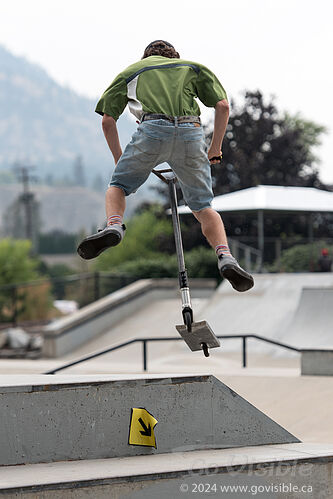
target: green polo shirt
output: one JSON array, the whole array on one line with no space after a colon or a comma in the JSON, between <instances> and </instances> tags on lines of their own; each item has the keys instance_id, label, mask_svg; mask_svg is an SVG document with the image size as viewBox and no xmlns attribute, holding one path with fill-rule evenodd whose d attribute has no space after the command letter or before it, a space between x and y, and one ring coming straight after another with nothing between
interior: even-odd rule
<instances>
[{"instance_id":1,"label":"green polo shirt","mask_svg":"<svg viewBox=\"0 0 333 499\"><path fill-rule=\"evenodd\" d=\"M140 119L144 113L159 113L171 116L200 115L200 108L195 99L198 98L206 107L215 107L217 102L227 98L225 90L215 75L207 68L200 64L182 59L172 59L161 56L151 56L131 65L118 75L103 94L96 107L96 112L101 115L106 114L117 120L128 104L131 113Z\"/></svg>"}]
</instances>

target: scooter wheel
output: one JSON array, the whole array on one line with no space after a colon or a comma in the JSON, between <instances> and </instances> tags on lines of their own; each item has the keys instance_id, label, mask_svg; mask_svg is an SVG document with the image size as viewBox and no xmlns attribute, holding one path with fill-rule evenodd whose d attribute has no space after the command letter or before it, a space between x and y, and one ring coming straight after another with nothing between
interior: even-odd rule
<instances>
[{"instance_id":1,"label":"scooter wheel","mask_svg":"<svg viewBox=\"0 0 333 499\"><path fill-rule=\"evenodd\" d=\"M206 343L202 343L202 345L201 343L202 349L204 353L205 357L209 357L210 356L207 344Z\"/></svg>"},{"instance_id":2,"label":"scooter wheel","mask_svg":"<svg viewBox=\"0 0 333 499\"><path fill-rule=\"evenodd\" d=\"M192 330L192 317L190 312L189 311L185 311L183 315L184 321L185 326L187 327L187 331L190 333Z\"/></svg>"}]
</instances>

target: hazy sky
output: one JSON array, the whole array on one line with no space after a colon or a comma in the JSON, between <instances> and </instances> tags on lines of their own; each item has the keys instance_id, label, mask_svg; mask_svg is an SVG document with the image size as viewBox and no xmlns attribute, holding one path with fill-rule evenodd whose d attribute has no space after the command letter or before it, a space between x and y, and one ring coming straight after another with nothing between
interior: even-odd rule
<instances>
[{"instance_id":1,"label":"hazy sky","mask_svg":"<svg viewBox=\"0 0 333 499\"><path fill-rule=\"evenodd\" d=\"M318 154L322 161L321 176L324 181L333 183L333 153L332 64L333 32L332 24L333 4L332 0L232 0L167 0L161 1L139 0L0 0L0 43L15 54L27 57L29 61L42 65L55 80L72 88L80 94L96 98L104 91L114 77L129 64L141 58L145 46L154 39L161 38L173 43L182 57L203 63L216 73L230 96L237 98L243 89L259 89L266 95L275 94L278 108L293 113L300 112L303 117L324 125L329 129Z\"/></svg>"}]
</instances>

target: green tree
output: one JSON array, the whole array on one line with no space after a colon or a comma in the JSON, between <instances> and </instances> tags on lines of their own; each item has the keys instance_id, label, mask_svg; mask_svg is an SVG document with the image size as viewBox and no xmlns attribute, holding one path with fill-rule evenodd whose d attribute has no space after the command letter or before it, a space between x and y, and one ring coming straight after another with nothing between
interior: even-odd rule
<instances>
[{"instance_id":1,"label":"green tree","mask_svg":"<svg viewBox=\"0 0 333 499\"><path fill-rule=\"evenodd\" d=\"M0 320L7 322L12 320L14 316L18 319L25 320L30 320L46 318L52 306L50 286L46 281L39 286L19 286L20 284L38 279L40 276L37 270L39 264L38 260L31 257L31 242L26 240L1 239L0 244L0 286L15 284L19 285L14 289L0 289Z\"/></svg>"},{"instance_id":2,"label":"green tree","mask_svg":"<svg viewBox=\"0 0 333 499\"><path fill-rule=\"evenodd\" d=\"M311 121L303 119L300 115L292 116L287 113L280 113L274 103L273 97L267 103L260 91L253 92L245 91L243 104L237 105L235 101L231 99L231 112L223 145L223 163L212 168L215 196L229 192L258 185L274 185L305 186L321 188L326 188L319 178L318 160L313 151L314 147L320 144L321 135L325 132L325 128ZM206 128L207 143L211 140L212 130L212 124Z\"/></svg>"},{"instance_id":3,"label":"green tree","mask_svg":"<svg viewBox=\"0 0 333 499\"><path fill-rule=\"evenodd\" d=\"M26 240L1 239L0 242L0 285L27 282L38 278L39 276L37 271L38 261L30 256L31 246L31 242Z\"/></svg>"}]
</instances>

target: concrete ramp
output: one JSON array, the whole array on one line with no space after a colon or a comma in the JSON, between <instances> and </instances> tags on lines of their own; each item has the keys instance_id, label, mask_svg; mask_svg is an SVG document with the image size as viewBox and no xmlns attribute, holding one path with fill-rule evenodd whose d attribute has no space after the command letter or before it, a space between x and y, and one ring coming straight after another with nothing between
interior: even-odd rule
<instances>
[{"instance_id":1,"label":"concrete ramp","mask_svg":"<svg viewBox=\"0 0 333 499\"><path fill-rule=\"evenodd\" d=\"M310 348L333 347L333 287L328 288L303 288L298 305L294 314L287 328L285 339L288 343L297 347L306 348Z\"/></svg>"},{"instance_id":2,"label":"concrete ramp","mask_svg":"<svg viewBox=\"0 0 333 499\"><path fill-rule=\"evenodd\" d=\"M286 274L258 274L254 276L256 286L246 293L238 293L232 289L228 282L223 282L211 298L207 306L200 314L196 316L196 320L206 319L217 335L256 334L287 343L292 342L294 332L290 329L294 315L299 303L304 287L318 287L322 288L333 287L333 273L310 273L304 274L290 273ZM277 352L276 347L271 347L253 340L251 344L251 352L271 351ZM240 342L236 340L223 342L223 351L239 350ZM310 311L314 310L314 305L310 305ZM317 315L321 315L317 309ZM306 346L302 344L297 346Z\"/></svg>"},{"instance_id":3,"label":"concrete ramp","mask_svg":"<svg viewBox=\"0 0 333 499\"><path fill-rule=\"evenodd\" d=\"M26 377L10 377L6 382L3 377L0 392L0 465L10 465L58 461L96 459L210 449L218 449L300 442L291 434L211 375L195 376L175 376L163 378L159 376L128 376L124 379L119 376L48 376L38 375L26 381ZM156 448L128 444L130 422L133 408L144 408L159 422L155 428Z\"/></svg>"}]
</instances>

